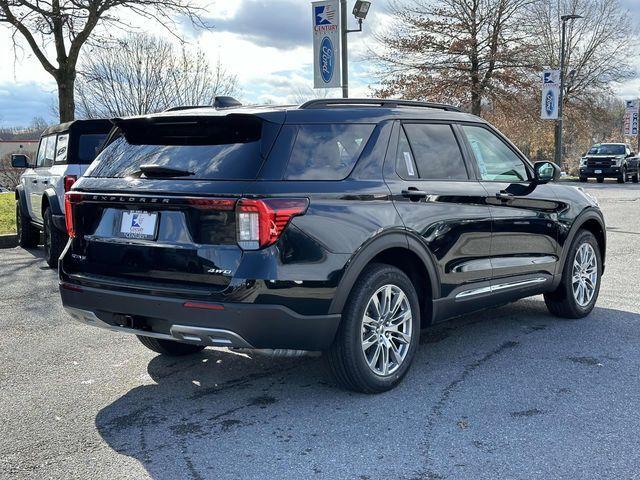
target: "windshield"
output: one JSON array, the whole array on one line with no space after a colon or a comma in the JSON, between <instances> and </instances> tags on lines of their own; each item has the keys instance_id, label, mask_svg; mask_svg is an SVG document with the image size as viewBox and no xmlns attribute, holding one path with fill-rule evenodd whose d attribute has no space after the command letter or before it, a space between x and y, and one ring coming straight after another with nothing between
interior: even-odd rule
<instances>
[{"instance_id":1,"label":"windshield","mask_svg":"<svg viewBox=\"0 0 640 480\"><path fill-rule=\"evenodd\" d=\"M614 144L602 144L600 145L595 145L589 150L588 155L623 155L626 153L626 149L624 145Z\"/></svg>"}]
</instances>

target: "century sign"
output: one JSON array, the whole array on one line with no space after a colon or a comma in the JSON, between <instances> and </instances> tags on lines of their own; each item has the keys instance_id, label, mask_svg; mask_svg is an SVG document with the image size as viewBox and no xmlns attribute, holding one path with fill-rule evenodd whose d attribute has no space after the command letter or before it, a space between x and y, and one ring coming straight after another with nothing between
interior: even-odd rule
<instances>
[{"instance_id":1,"label":"century sign","mask_svg":"<svg viewBox=\"0 0 640 480\"><path fill-rule=\"evenodd\" d=\"M640 101L636 100L626 100L626 106L624 120L624 136L637 136L639 132L639 105Z\"/></svg>"},{"instance_id":2,"label":"century sign","mask_svg":"<svg viewBox=\"0 0 640 480\"><path fill-rule=\"evenodd\" d=\"M312 3L314 59L314 88L333 88L341 86L340 41L341 34L339 0L326 0Z\"/></svg>"},{"instance_id":3,"label":"century sign","mask_svg":"<svg viewBox=\"0 0 640 480\"><path fill-rule=\"evenodd\" d=\"M554 120L558 118L559 94L560 90L560 70L543 70L542 87L541 118Z\"/></svg>"}]
</instances>

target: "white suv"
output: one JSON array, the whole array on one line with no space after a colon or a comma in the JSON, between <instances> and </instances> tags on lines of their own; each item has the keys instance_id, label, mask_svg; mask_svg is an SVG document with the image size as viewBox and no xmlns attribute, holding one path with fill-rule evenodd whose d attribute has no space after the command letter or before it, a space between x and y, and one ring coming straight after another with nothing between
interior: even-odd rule
<instances>
[{"instance_id":1,"label":"white suv","mask_svg":"<svg viewBox=\"0 0 640 480\"><path fill-rule=\"evenodd\" d=\"M16 168L26 168L15 191L17 231L20 246L26 248L38 246L41 230L44 238L45 258L50 267L56 267L58 259L67 241L64 207L64 194L84 172L97 154L113 125L109 120L79 120L50 127L42 133L35 161L22 154L12 154L12 166Z\"/></svg>"}]
</instances>

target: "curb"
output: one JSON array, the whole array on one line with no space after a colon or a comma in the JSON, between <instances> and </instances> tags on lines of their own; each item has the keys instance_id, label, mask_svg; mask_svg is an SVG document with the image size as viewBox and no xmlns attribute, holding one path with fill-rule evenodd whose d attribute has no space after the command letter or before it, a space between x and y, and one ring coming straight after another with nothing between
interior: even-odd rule
<instances>
[{"instance_id":1,"label":"curb","mask_svg":"<svg viewBox=\"0 0 640 480\"><path fill-rule=\"evenodd\" d=\"M0 235L0 248L12 248L17 246L18 244L17 234L9 234L7 235Z\"/></svg>"}]
</instances>

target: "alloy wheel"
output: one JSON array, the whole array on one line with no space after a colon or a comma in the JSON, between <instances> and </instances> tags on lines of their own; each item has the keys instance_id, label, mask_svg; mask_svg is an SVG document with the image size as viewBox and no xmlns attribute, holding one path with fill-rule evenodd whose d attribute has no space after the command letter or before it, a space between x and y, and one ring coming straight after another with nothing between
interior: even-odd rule
<instances>
[{"instance_id":1,"label":"alloy wheel","mask_svg":"<svg viewBox=\"0 0 640 480\"><path fill-rule=\"evenodd\" d=\"M366 361L370 369L377 375L386 376L393 374L399 369L408 354L412 337L412 313L409 300L401 288L395 285L388 284L381 287L371 296L362 319L361 332L361 346Z\"/></svg>"},{"instance_id":2,"label":"alloy wheel","mask_svg":"<svg viewBox=\"0 0 640 480\"><path fill-rule=\"evenodd\" d=\"M595 294L598 280L598 267L596 254L591 244L587 243L583 243L577 250L574 258L572 274L572 287L574 298L579 306L584 307L588 305L592 300Z\"/></svg>"}]
</instances>

